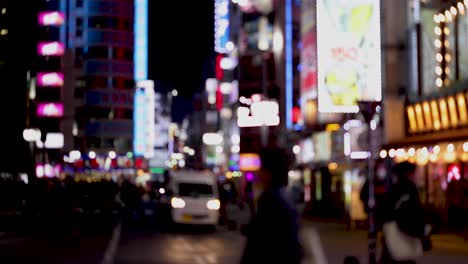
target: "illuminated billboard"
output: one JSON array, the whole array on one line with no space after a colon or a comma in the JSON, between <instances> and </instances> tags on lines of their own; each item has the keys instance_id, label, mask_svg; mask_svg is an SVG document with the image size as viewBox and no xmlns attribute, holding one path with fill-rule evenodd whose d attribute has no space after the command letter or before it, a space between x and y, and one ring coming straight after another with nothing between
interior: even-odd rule
<instances>
[{"instance_id":1,"label":"illuminated billboard","mask_svg":"<svg viewBox=\"0 0 468 264\"><path fill-rule=\"evenodd\" d=\"M151 158L154 156L155 138L155 101L154 82L149 80L144 81L139 81L137 84L137 88L134 97L134 136L133 140L134 148L134 154L137 156L143 156L146 158Z\"/></svg>"},{"instance_id":2,"label":"illuminated billboard","mask_svg":"<svg viewBox=\"0 0 468 264\"><path fill-rule=\"evenodd\" d=\"M243 153L241 154L240 155L239 164L240 170L245 171L256 171L260 170L261 166L261 161L259 155L254 153Z\"/></svg>"},{"instance_id":3,"label":"illuminated billboard","mask_svg":"<svg viewBox=\"0 0 468 264\"><path fill-rule=\"evenodd\" d=\"M357 104L357 100L372 101L381 101L381 62L380 39L380 2L373 0L317 0L317 33L318 75L318 112L335 113L358 112L359 108Z\"/></svg>"},{"instance_id":4,"label":"illuminated billboard","mask_svg":"<svg viewBox=\"0 0 468 264\"><path fill-rule=\"evenodd\" d=\"M63 13L62 12L50 11L46 11L44 12L40 12L39 14L38 21L39 25L46 26L59 26L63 24L65 19L65 17Z\"/></svg>"},{"instance_id":5,"label":"illuminated billboard","mask_svg":"<svg viewBox=\"0 0 468 264\"><path fill-rule=\"evenodd\" d=\"M63 86L64 82L64 77L63 73L55 72L41 72L37 74L37 83L39 86L50 87L59 87Z\"/></svg>"},{"instance_id":6,"label":"illuminated billboard","mask_svg":"<svg viewBox=\"0 0 468 264\"><path fill-rule=\"evenodd\" d=\"M308 99L316 99L317 95L317 39L315 5L316 0L303 0L301 3L301 38L302 42L301 59L301 82L300 86L301 96L301 100L303 108L303 112L305 112L304 108Z\"/></svg>"},{"instance_id":7,"label":"illuminated billboard","mask_svg":"<svg viewBox=\"0 0 468 264\"><path fill-rule=\"evenodd\" d=\"M229 0L215 0L215 51L219 53L227 53L231 47L229 47L230 43L230 32L229 9Z\"/></svg>"},{"instance_id":8,"label":"illuminated billboard","mask_svg":"<svg viewBox=\"0 0 468 264\"><path fill-rule=\"evenodd\" d=\"M37 107L37 116L42 117L63 117L64 112L64 108L62 103L39 103Z\"/></svg>"},{"instance_id":9,"label":"illuminated billboard","mask_svg":"<svg viewBox=\"0 0 468 264\"><path fill-rule=\"evenodd\" d=\"M54 41L55 42L39 42L37 47L37 51L39 55L44 56L60 56L64 54L64 46L62 43Z\"/></svg>"}]
</instances>

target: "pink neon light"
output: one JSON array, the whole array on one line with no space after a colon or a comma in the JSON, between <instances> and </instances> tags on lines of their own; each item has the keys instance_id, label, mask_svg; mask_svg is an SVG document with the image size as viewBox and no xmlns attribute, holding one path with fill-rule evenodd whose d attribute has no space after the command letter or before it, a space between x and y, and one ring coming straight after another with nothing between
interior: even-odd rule
<instances>
[{"instance_id":1,"label":"pink neon light","mask_svg":"<svg viewBox=\"0 0 468 264\"><path fill-rule=\"evenodd\" d=\"M37 114L38 116L43 117L62 117L64 113L64 108L62 103L40 103L39 105L38 103Z\"/></svg>"},{"instance_id":2,"label":"pink neon light","mask_svg":"<svg viewBox=\"0 0 468 264\"><path fill-rule=\"evenodd\" d=\"M58 42L42 42L38 43L37 51L39 55L46 56L60 56L64 54L64 46L62 43Z\"/></svg>"},{"instance_id":3,"label":"pink neon light","mask_svg":"<svg viewBox=\"0 0 468 264\"><path fill-rule=\"evenodd\" d=\"M40 25L47 26L59 26L63 24L65 19L64 14L61 12L54 11L56 12L54 12L48 11L44 12L40 12L39 14L38 21Z\"/></svg>"},{"instance_id":4,"label":"pink neon light","mask_svg":"<svg viewBox=\"0 0 468 264\"><path fill-rule=\"evenodd\" d=\"M64 82L64 77L63 73L55 72L50 72L46 73L38 73L37 76L37 81L39 86L56 87L58 87L63 86Z\"/></svg>"}]
</instances>

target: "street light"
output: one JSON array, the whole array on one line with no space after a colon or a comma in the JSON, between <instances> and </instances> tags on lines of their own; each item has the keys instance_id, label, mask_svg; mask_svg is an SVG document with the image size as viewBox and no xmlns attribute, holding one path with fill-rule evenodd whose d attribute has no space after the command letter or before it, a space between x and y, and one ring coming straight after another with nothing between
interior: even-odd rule
<instances>
[{"instance_id":1,"label":"street light","mask_svg":"<svg viewBox=\"0 0 468 264\"><path fill-rule=\"evenodd\" d=\"M377 239L376 237L377 233L374 215L375 204L374 181L374 159L373 154L374 142L374 138L372 135L373 129L371 129L371 124L374 118L375 114L379 111L380 107L380 102L372 101L358 101L359 108L361 113L364 118L365 122L369 125L368 138L369 151L368 160L368 172L369 198L368 202L369 212L368 216L369 220L368 240L369 258L369 264L376 264L376 251Z\"/></svg>"}]
</instances>

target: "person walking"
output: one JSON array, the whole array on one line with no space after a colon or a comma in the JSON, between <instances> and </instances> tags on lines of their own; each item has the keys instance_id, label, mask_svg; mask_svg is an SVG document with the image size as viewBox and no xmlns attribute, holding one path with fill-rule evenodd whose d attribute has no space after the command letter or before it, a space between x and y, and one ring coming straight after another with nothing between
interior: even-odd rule
<instances>
[{"instance_id":1,"label":"person walking","mask_svg":"<svg viewBox=\"0 0 468 264\"><path fill-rule=\"evenodd\" d=\"M427 234L425 228L424 210L420 200L418 191L414 181L416 166L409 162L403 162L395 165L392 170L392 180L387 198L387 204L385 208L388 208L383 226L383 251L380 262L382 264L402 263L403 264L414 264L419 256L423 254L423 242L426 238Z\"/></svg>"},{"instance_id":2,"label":"person walking","mask_svg":"<svg viewBox=\"0 0 468 264\"><path fill-rule=\"evenodd\" d=\"M261 154L262 168L260 174L260 178L265 188L259 199L258 204L257 211L253 218L249 227L246 231L247 240L244 252L241 261L242 264L264 263L284 263L297 264L301 263L302 257L302 248L299 237L299 225L296 211L286 197L285 188L287 184L288 170L289 168L288 163L289 157L285 151L281 149L264 149Z\"/></svg>"}]
</instances>

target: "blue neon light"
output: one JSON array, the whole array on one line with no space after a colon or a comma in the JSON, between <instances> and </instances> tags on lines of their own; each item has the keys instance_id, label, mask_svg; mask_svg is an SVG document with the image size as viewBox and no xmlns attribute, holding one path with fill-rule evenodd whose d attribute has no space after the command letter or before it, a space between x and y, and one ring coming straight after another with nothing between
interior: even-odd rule
<instances>
[{"instance_id":1,"label":"blue neon light","mask_svg":"<svg viewBox=\"0 0 468 264\"><path fill-rule=\"evenodd\" d=\"M219 53L227 53L227 45L230 40L230 31L229 8L229 0L215 0L215 51Z\"/></svg>"},{"instance_id":2,"label":"blue neon light","mask_svg":"<svg viewBox=\"0 0 468 264\"><path fill-rule=\"evenodd\" d=\"M290 130L293 126L292 117L293 88L293 40L292 36L293 32L293 27L292 10L293 0L286 0L285 7L285 72L286 70L285 79L285 89L286 123L286 128Z\"/></svg>"},{"instance_id":3,"label":"blue neon light","mask_svg":"<svg viewBox=\"0 0 468 264\"><path fill-rule=\"evenodd\" d=\"M134 96L134 126L133 130L134 130L133 142L134 154L136 156L144 156L145 152L145 147L146 127L145 123L147 118L146 117L146 102L145 93L144 89L137 89Z\"/></svg>"},{"instance_id":4,"label":"blue neon light","mask_svg":"<svg viewBox=\"0 0 468 264\"><path fill-rule=\"evenodd\" d=\"M148 4L148 0L135 0L134 30L134 75L135 81L148 80L148 71L147 73L148 65Z\"/></svg>"}]
</instances>

